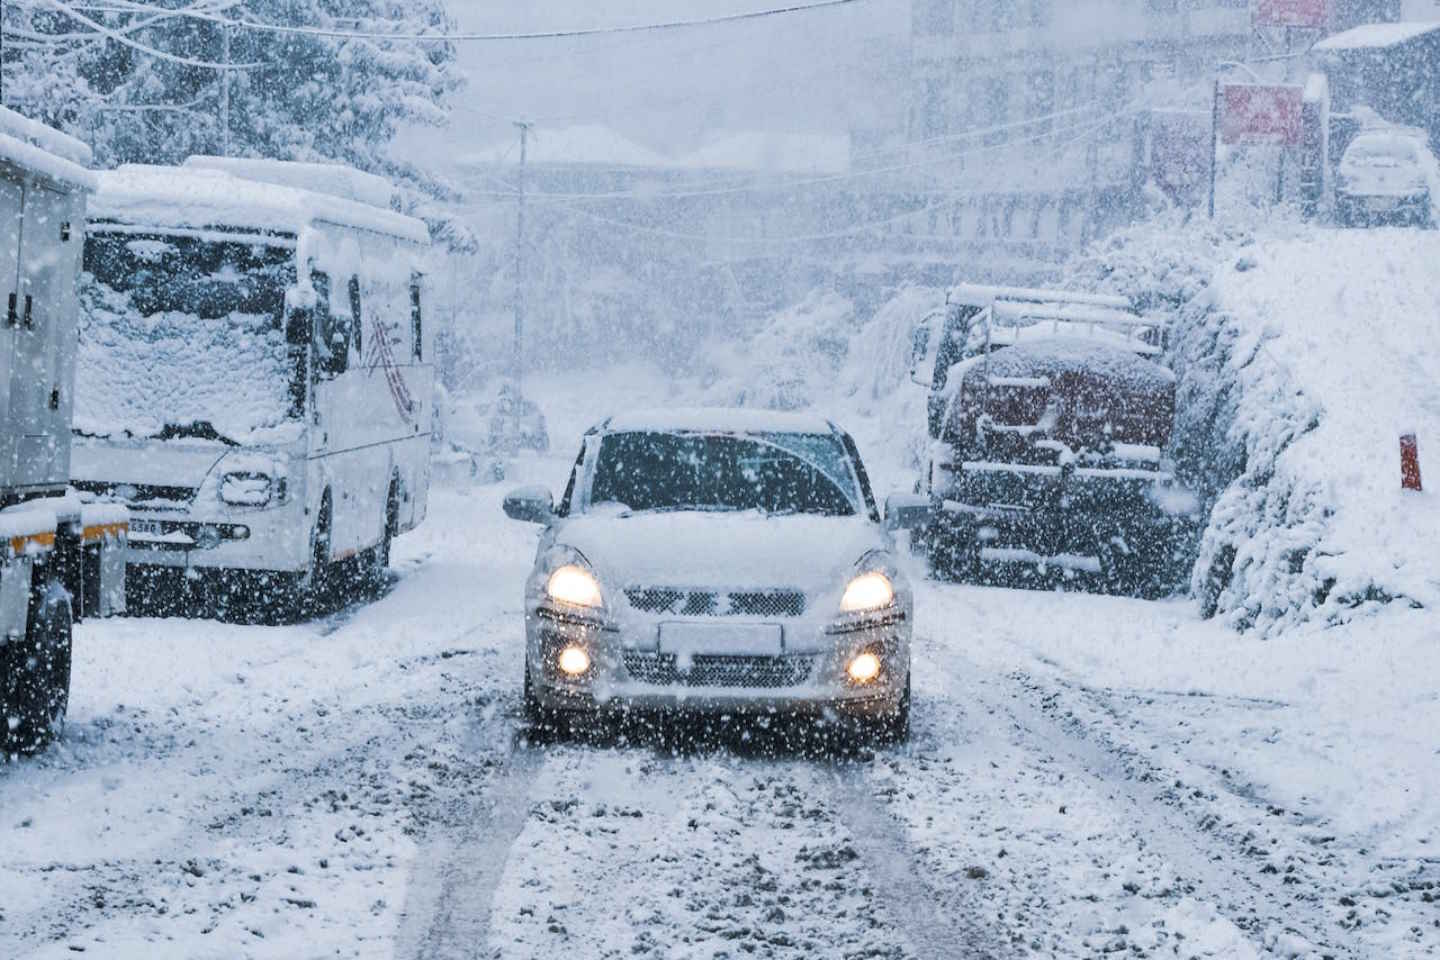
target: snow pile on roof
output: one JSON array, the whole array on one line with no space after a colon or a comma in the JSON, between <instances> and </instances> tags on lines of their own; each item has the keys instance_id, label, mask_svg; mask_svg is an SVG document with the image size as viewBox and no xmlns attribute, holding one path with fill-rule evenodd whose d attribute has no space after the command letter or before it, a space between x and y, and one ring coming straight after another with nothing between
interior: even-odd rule
<instances>
[{"instance_id":1,"label":"snow pile on roof","mask_svg":"<svg viewBox=\"0 0 1440 960\"><path fill-rule=\"evenodd\" d=\"M1328 37L1316 43L1312 49L1319 52L1387 49L1440 29L1440 22L1390 22L1365 24Z\"/></svg>"},{"instance_id":2,"label":"snow pile on roof","mask_svg":"<svg viewBox=\"0 0 1440 960\"><path fill-rule=\"evenodd\" d=\"M87 144L6 108L0 106L0 160L7 161L60 182L92 190L96 187L95 174L86 168L92 163L91 151Z\"/></svg>"},{"instance_id":3,"label":"snow pile on roof","mask_svg":"<svg viewBox=\"0 0 1440 960\"><path fill-rule=\"evenodd\" d=\"M663 155L631 141L612 129L601 125L578 125L555 129L539 129L531 132L527 146L527 163L538 165L584 165L618 167L661 168L670 166L672 161ZM462 166L502 166L519 164L520 156L518 141L511 139L463 156L457 162Z\"/></svg>"},{"instance_id":4,"label":"snow pile on roof","mask_svg":"<svg viewBox=\"0 0 1440 960\"><path fill-rule=\"evenodd\" d=\"M612 431L644 431L770 433L830 433L829 423L822 417L804 414L724 407L676 407L632 410L612 417L606 428Z\"/></svg>"},{"instance_id":5,"label":"snow pile on roof","mask_svg":"<svg viewBox=\"0 0 1440 960\"><path fill-rule=\"evenodd\" d=\"M1179 375L1177 430L1172 449L1180 474L1212 508L1191 584L1206 610L1223 615L1232 626L1273 635L1305 621L1342 622L1390 602L1440 608L1440 566L1433 555L1440 531L1440 405L1434 398L1440 376L1440 277L1430 265L1440 261L1440 237L1430 232L1394 230L1341 231L1277 223L1250 233L1202 224L1186 227L1167 219L1133 229L1110 241L1106 283L1176 313L1173 362ZM1423 474L1433 489L1420 495L1401 491L1399 435L1418 432Z\"/></svg>"},{"instance_id":6,"label":"snow pile on roof","mask_svg":"<svg viewBox=\"0 0 1440 960\"><path fill-rule=\"evenodd\" d=\"M737 171L762 171L790 174L821 175L846 173L850 168L850 139L848 135L790 133L760 131L744 131L722 137L676 161L681 167Z\"/></svg>"},{"instance_id":7,"label":"snow pile on roof","mask_svg":"<svg viewBox=\"0 0 1440 960\"><path fill-rule=\"evenodd\" d=\"M90 220L109 220L150 226L191 228L236 227L295 235L314 222L321 221L388 234L417 243L429 243L428 229L422 221L385 209L326 194L242 178L220 170L133 164L100 174L99 190L90 203Z\"/></svg>"},{"instance_id":8,"label":"snow pile on roof","mask_svg":"<svg viewBox=\"0 0 1440 960\"><path fill-rule=\"evenodd\" d=\"M283 186L325 194L383 209L390 209L396 191L394 185L387 179L340 164L330 163L311 163L263 159L208 156L191 156L181 165L187 169L202 169L223 171L244 179Z\"/></svg>"},{"instance_id":9,"label":"snow pile on roof","mask_svg":"<svg viewBox=\"0 0 1440 960\"><path fill-rule=\"evenodd\" d=\"M239 314L207 319L186 313L166 312L143 318L128 294L116 291L84 276L80 285L81 313L75 404L73 426L78 432L100 436L132 435L146 438L161 433L167 425L211 424L218 434L238 443L264 442L266 433L284 424L289 411L292 364L282 329L273 316Z\"/></svg>"}]
</instances>

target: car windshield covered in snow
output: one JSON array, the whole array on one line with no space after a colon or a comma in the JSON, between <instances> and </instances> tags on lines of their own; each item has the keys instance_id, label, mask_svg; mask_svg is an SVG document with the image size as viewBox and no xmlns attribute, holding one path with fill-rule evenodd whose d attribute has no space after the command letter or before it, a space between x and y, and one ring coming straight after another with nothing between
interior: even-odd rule
<instances>
[{"instance_id":1,"label":"car windshield covered in snow","mask_svg":"<svg viewBox=\"0 0 1440 960\"><path fill-rule=\"evenodd\" d=\"M592 504L616 504L629 511L753 511L848 516L858 513L856 486L846 449L838 438L821 434L760 434L746 435L646 432L611 433L602 440L589 499Z\"/></svg>"},{"instance_id":2,"label":"car windshield covered in snow","mask_svg":"<svg viewBox=\"0 0 1440 960\"><path fill-rule=\"evenodd\" d=\"M79 373L84 387L77 396L76 429L96 434L219 436L240 443L257 431L276 426L296 415L297 367L284 330L285 291L295 282L294 251L288 248L241 242L215 242L182 236L103 232L103 228L87 236L80 292L82 310Z\"/></svg>"}]
</instances>

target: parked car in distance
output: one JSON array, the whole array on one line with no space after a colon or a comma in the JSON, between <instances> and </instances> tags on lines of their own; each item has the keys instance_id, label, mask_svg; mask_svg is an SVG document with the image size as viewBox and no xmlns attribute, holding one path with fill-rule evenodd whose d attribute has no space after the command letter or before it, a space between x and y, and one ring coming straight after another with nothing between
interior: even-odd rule
<instances>
[{"instance_id":1,"label":"parked car in distance","mask_svg":"<svg viewBox=\"0 0 1440 960\"><path fill-rule=\"evenodd\" d=\"M609 419L587 433L559 506L544 487L513 491L504 502L509 517L546 524L526 590L525 706L533 724L543 725L587 713L634 710L840 715L880 739L908 736L912 590L898 568L853 439L831 423L817 417L741 410L673 410L634 413Z\"/></svg>"},{"instance_id":2,"label":"parked car in distance","mask_svg":"<svg viewBox=\"0 0 1440 960\"><path fill-rule=\"evenodd\" d=\"M1434 192L1440 189L1440 164L1430 150L1423 132L1404 128L1363 130L1346 149L1340 162L1336 190L1336 216L1341 225L1352 226L1387 222L1434 226Z\"/></svg>"}]
</instances>

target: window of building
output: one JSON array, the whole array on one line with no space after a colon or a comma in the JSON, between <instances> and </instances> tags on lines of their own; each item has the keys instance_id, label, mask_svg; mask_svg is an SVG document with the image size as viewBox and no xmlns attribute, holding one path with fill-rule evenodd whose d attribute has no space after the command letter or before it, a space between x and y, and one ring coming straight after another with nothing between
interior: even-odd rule
<instances>
[{"instance_id":1,"label":"window of building","mask_svg":"<svg viewBox=\"0 0 1440 960\"><path fill-rule=\"evenodd\" d=\"M422 293L419 278L412 278L410 286L411 320L412 331L413 357L417 363L423 361Z\"/></svg>"}]
</instances>

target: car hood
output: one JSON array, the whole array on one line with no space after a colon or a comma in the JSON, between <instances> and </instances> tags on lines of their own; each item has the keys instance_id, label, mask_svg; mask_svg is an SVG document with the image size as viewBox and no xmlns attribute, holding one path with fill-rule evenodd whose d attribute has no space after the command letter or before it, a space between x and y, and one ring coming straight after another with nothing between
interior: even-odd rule
<instances>
[{"instance_id":1,"label":"car hood","mask_svg":"<svg viewBox=\"0 0 1440 960\"><path fill-rule=\"evenodd\" d=\"M863 517L768 516L758 513L673 512L614 516L583 516L561 522L551 532L552 543L572 547L584 555L607 588L656 587L742 589L798 588L813 597L842 589L856 563L867 553L887 546L882 528Z\"/></svg>"}]
</instances>

